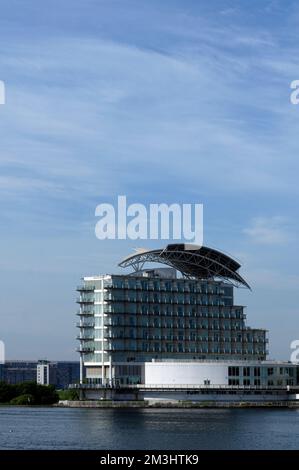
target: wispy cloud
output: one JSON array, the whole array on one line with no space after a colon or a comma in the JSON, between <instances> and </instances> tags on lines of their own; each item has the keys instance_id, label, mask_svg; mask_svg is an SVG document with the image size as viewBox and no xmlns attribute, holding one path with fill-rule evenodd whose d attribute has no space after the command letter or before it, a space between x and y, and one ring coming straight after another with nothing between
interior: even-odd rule
<instances>
[{"instance_id":1,"label":"wispy cloud","mask_svg":"<svg viewBox=\"0 0 299 470\"><path fill-rule=\"evenodd\" d=\"M249 8L239 2L237 8L229 1L196 2L117 0L111 2L51 1L51 10L36 2L3 1L0 23L0 79L6 83L6 104L0 108L0 210L5 222L1 237L8 243L21 226L23 238L40 237L40 250L36 251L37 242L23 246L27 256L23 263L23 270L55 269L57 263L77 277L103 269L114 270L115 254L125 255L127 246L100 242L94 236L95 206L102 202L114 202L118 194L126 194L132 202L204 202L205 219L210 236L205 242L229 251L251 253L250 269L262 283L262 277L253 269L277 272L284 269L296 281L297 262L290 268L296 255L287 246L298 229L297 212L299 159L299 107L289 105L289 82L297 78L296 45L298 26L293 2L268 2L252 1ZM16 271L22 257L13 247L2 255L3 271L2 282L6 281L6 266ZM278 199L285 217L270 216ZM44 308L45 320L53 323L53 305ZM284 244L284 259L278 258L277 246ZM64 280L60 282L63 293L71 287ZM53 246L44 233L56 240L65 237ZM87 257L91 247L96 256ZM10 309L9 299L3 310ZM68 260L62 257L67 248ZM289 266L281 268L287 258ZM264 216L251 219L255 213ZM72 336L68 344L73 347Z\"/></svg>"},{"instance_id":2,"label":"wispy cloud","mask_svg":"<svg viewBox=\"0 0 299 470\"><path fill-rule=\"evenodd\" d=\"M253 219L248 227L243 230L244 233L249 236L254 243L270 245L282 244L286 244L292 238L290 233L288 229L288 222L286 218L281 216L274 216L272 217L257 217Z\"/></svg>"},{"instance_id":3,"label":"wispy cloud","mask_svg":"<svg viewBox=\"0 0 299 470\"><path fill-rule=\"evenodd\" d=\"M42 57L31 42L26 47L12 49L9 57L3 56L1 63L8 73L20 79L10 85L9 101L2 122L4 134L2 152L6 149L16 154L22 150L24 162L36 169L49 167L49 179L53 172L64 172L66 189L72 191L70 180L63 169L68 159L70 175L77 169L82 192L92 184L92 179L110 180L116 186L129 190L131 183L127 178L131 174L125 170L131 165L151 163L152 175L156 164L162 171L172 172L173 179L187 178L194 187L200 183L204 188L214 184L221 190L239 191L241 186L246 191L280 190L297 193L297 184L287 170L287 165L278 173L284 147L284 162L290 161L298 146L283 139L284 131L289 135L297 123L285 122L285 114L281 111L281 123L277 123L278 115L268 116L279 108L273 101L273 84L263 84L271 98L265 100L265 89L246 82L246 73L250 65L239 52L237 56L232 53L218 54L216 46L214 59L204 45L207 38L201 37L200 50L192 51L186 47L178 53L172 48L169 55L148 49L101 39L69 38L40 42L45 51ZM273 118L274 127L280 125L283 132L271 137L271 144L265 131L266 122ZM34 145L40 153L33 164L32 152L37 154ZM199 166L202 171L190 173L190 169ZM115 171L113 160L118 162L119 172ZM290 105L287 98L282 110ZM61 155L56 158L54 145ZM214 172L208 171L213 160ZM148 176L147 171L144 175L145 183ZM174 164L169 166L170 157Z\"/></svg>"}]
</instances>

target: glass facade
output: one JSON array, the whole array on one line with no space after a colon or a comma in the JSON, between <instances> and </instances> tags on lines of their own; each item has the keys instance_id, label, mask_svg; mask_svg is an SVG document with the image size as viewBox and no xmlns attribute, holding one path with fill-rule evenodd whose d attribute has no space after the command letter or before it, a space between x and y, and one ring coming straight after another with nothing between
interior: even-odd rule
<instances>
[{"instance_id":1,"label":"glass facade","mask_svg":"<svg viewBox=\"0 0 299 470\"><path fill-rule=\"evenodd\" d=\"M298 367L294 365L281 367L281 365L273 365L269 366L261 363L259 366L228 366L228 384L231 385L256 386L271 387L283 387L297 385L298 383Z\"/></svg>"}]
</instances>

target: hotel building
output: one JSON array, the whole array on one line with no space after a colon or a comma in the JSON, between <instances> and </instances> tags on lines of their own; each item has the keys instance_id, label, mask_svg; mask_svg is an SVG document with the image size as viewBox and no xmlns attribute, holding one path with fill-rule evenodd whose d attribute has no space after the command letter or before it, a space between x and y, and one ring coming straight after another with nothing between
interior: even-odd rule
<instances>
[{"instance_id":1,"label":"hotel building","mask_svg":"<svg viewBox=\"0 0 299 470\"><path fill-rule=\"evenodd\" d=\"M111 386L143 383L145 379L145 364L151 363L156 369L162 363L171 366L172 383L176 381L176 371L173 367L187 362L190 372L190 365L198 364L227 363L234 361L253 363L267 360L267 330L247 327L244 306L234 304L234 286L249 288L247 283L238 272L240 265L230 257L218 251L205 247L198 248L192 245L169 245L163 250L140 251L122 261L119 266L133 268L131 273L123 275L104 275L85 277L79 289L78 305L79 350L81 359L81 381ZM252 379L252 383L259 383L260 379L248 365L246 370L250 377L244 376L245 383ZM168 267L144 269L144 264L149 262L154 263L162 263ZM227 374L231 384L241 380L229 370ZM87 372L83 378L83 366Z\"/></svg>"}]
</instances>

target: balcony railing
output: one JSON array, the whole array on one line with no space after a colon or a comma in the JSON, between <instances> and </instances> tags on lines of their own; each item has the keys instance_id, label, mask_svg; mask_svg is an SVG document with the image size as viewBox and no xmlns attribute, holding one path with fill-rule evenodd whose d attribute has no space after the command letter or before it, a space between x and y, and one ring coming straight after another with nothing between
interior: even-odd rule
<instances>
[{"instance_id":1,"label":"balcony railing","mask_svg":"<svg viewBox=\"0 0 299 470\"><path fill-rule=\"evenodd\" d=\"M156 298L149 297L143 298L126 296L126 295L118 297L113 295L110 293L104 293L104 301L114 303L147 303L151 304L185 305L204 306L208 307L229 308L233 306L229 305L227 306L222 302L208 302L207 300L197 299L183 299L183 300L172 298ZM239 314L239 316L231 316L231 318L243 318L242 314Z\"/></svg>"},{"instance_id":2,"label":"balcony railing","mask_svg":"<svg viewBox=\"0 0 299 470\"><path fill-rule=\"evenodd\" d=\"M157 287L153 285L149 284L146 286L142 286L137 283L133 286L124 285L120 286L113 285L105 286L105 290L109 292L110 291L137 291L135 290L146 292L154 292L161 293L159 292L176 293L183 294L202 295L206 295L223 296L226 292L222 289L216 290L208 289L204 289L198 288L194 286L194 289L190 289L190 288L186 286L175 287L169 288L164 285Z\"/></svg>"},{"instance_id":3,"label":"balcony railing","mask_svg":"<svg viewBox=\"0 0 299 470\"><path fill-rule=\"evenodd\" d=\"M217 325L217 328L229 330L233 329L246 331L251 329L244 328L243 322L240 321L239 327L231 327L231 320L235 320L235 317L220 317L213 315L204 315L199 312L193 313L189 312L182 315L181 313L173 311L165 311L161 310L157 311L153 311L149 310L143 311L139 309L135 312L130 312L124 308L122 312L114 311L114 309L106 305L104 314L120 314L124 317L125 316L133 315L137 317L157 317L160 319L165 318L180 319L185 321L189 319L208 320L210 321L215 319L219 320L219 325ZM223 320L227 321L230 324L223 324ZM201 327L205 329L205 326Z\"/></svg>"},{"instance_id":4,"label":"balcony railing","mask_svg":"<svg viewBox=\"0 0 299 470\"><path fill-rule=\"evenodd\" d=\"M79 345L81 346L77 348L77 351L81 353L91 353L95 351L95 348L93 347L89 347L81 345Z\"/></svg>"},{"instance_id":5,"label":"balcony railing","mask_svg":"<svg viewBox=\"0 0 299 470\"><path fill-rule=\"evenodd\" d=\"M89 336L83 335L79 335L75 338L78 340L83 341L93 341L95 339L94 335L87 335Z\"/></svg>"},{"instance_id":6,"label":"balcony railing","mask_svg":"<svg viewBox=\"0 0 299 470\"><path fill-rule=\"evenodd\" d=\"M96 323L90 323L86 324L88 323L77 322L76 325L76 327L81 328L94 328L95 324Z\"/></svg>"},{"instance_id":7,"label":"balcony railing","mask_svg":"<svg viewBox=\"0 0 299 470\"><path fill-rule=\"evenodd\" d=\"M160 384L118 384L114 387L122 389L140 389L153 390L157 389L168 390L176 389L197 390L215 390L219 391L223 390L228 391L256 391L260 392L265 391L281 391L297 393L299 392L299 386L293 385L288 386L284 385L280 386L254 385L248 385L250 386L242 385L212 384L207 385L197 384ZM103 384L90 383L86 384L70 384L69 387L71 389L100 389L111 388L111 384Z\"/></svg>"},{"instance_id":8,"label":"balcony railing","mask_svg":"<svg viewBox=\"0 0 299 470\"><path fill-rule=\"evenodd\" d=\"M92 316L96 313L92 310L79 310L76 314L76 315L81 316Z\"/></svg>"},{"instance_id":9,"label":"balcony railing","mask_svg":"<svg viewBox=\"0 0 299 470\"><path fill-rule=\"evenodd\" d=\"M93 285L84 285L80 286L77 286L77 289L76 290L80 292L82 291L83 292L92 292L97 288Z\"/></svg>"},{"instance_id":10,"label":"balcony railing","mask_svg":"<svg viewBox=\"0 0 299 470\"><path fill-rule=\"evenodd\" d=\"M92 298L86 298L80 297L76 299L76 302L81 304L82 303L94 303L94 299Z\"/></svg>"}]
</instances>

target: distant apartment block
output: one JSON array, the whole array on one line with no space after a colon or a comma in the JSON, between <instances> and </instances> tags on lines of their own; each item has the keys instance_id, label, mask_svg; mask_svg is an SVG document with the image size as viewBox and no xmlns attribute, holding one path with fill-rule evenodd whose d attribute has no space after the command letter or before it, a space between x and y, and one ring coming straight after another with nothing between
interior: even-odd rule
<instances>
[{"instance_id":1,"label":"distant apartment block","mask_svg":"<svg viewBox=\"0 0 299 470\"><path fill-rule=\"evenodd\" d=\"M79 361L51 361L43 360L35 361L15 360L13 361L7 361L3 364L0 365L0 380L10 384L16 384L24 382L36 382L45 385L53 385L58 389L67 389L70 384L79 382L80 374Z\"/></svg>"},{"instance_id":2,"label":"distant apartment block","mask_svg":"<svg viewBox=\"0 0 299 470\"><path fill-rule=\"evenodd\" d=\"M40 360L37 365L36 368L37 375L36 380L37 383L41 385L49 385L49 384L54 381L52 379L50 383L50 370L51 368L51 373L54 369L52 366L50 369L50 362L45 360Z\"/></svg>"}]
</instances>

